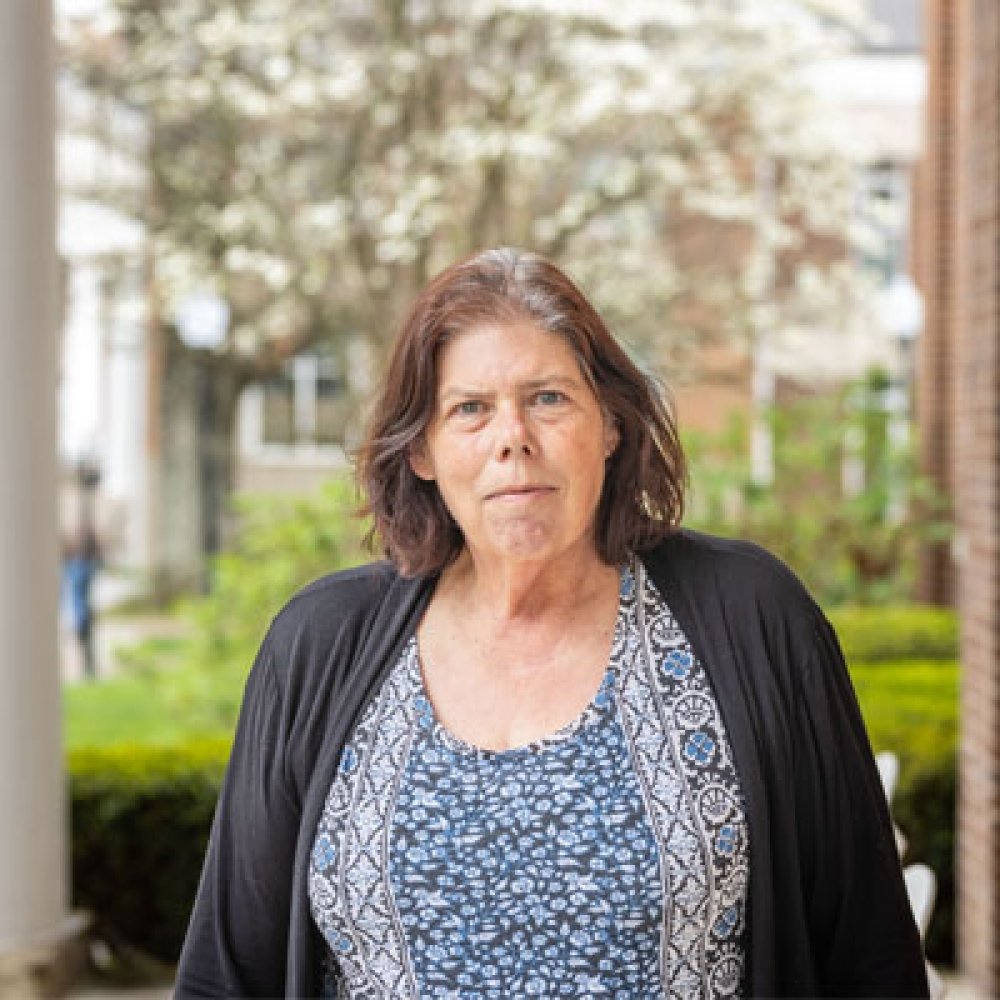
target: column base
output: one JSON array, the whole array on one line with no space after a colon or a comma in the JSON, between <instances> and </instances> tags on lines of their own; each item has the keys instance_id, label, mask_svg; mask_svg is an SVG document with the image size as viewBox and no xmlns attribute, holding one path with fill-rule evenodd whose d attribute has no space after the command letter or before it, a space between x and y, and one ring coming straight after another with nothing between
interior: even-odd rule
<instances>
[{"instance_id":1,"label":"column base","mask_svg":"<svg viewBox=\"0 0 1000 1000\"><path fill-rule=\"evenodd\" d=\"M90 916L82 912L75 912L66 917L62 924L43 938L8 950L0 950L0 1000L40 1000L64 996L77 979L85 964L87 951L86 932L90 924Z\"/></svg>"}]
</instances>

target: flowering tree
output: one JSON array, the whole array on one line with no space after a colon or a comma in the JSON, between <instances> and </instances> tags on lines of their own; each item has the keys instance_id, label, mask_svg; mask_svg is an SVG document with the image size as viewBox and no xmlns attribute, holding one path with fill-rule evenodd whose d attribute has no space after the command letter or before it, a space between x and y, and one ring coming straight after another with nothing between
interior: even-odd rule
<instances>
[{"instance_id":1,"label":"flowering tree","mask_svg":"<svg viewBox=\"0 0 1000 1000\"><path fill-rule=\"evenodd\" d=\"M275 374L287 358L315 344L339 353L350 384L350 345L385 346L412 295L443 265L476 248L501 242L527 246L552 257L580 279L612 324L650 365L678 373L691 366L706 343L747 336L757 325L807 324L843 293L841 262L848 215L849 172L800 69L844 42L844 3L831 0L618 1L606 5L560 0L110 0L105 8L62 26L67 65L90 89L141 115L146 182L140 190L102 182L93 193L140 218L150 239L152 298L169 405L191 406L192 371L202 370L216 418L211 447L222 497L231 489L235 404L245 384ZM222 298L229 316L221 343L194 349L177 336L175 309L188 295L207 292ZM171 462L194 461L190 448L179 447Z\"/></svg>"}]
</instances>

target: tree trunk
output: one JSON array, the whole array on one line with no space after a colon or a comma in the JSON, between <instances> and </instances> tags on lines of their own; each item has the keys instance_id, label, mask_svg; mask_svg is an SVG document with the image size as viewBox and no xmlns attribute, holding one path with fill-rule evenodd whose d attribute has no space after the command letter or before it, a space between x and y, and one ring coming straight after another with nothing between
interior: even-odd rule
<instances>
[{"instance_id":1,"label":"tree trunk","mask_svg":"<svg viewBox=\"0 0 1000 1000\"><path fill-rule=\"evenodd\" d=\"M202 529L198 462L197 367L168 331L163 331L164 350L160 399L160 442L157 493L153 576L155 593L159 599L166 599L182 591L199 587L203 578Z\"/></svg>"},{"instance_id":2,"label":"tree trunk","mask_svg":"<svg viewBox=\"0 0 1000 1000\"><path fill-rule=\"evenodd\" d=\"M161 600L185 591L202 591L209 589L211 560L231 538L230 499L233 491L235 458L234 453L236 405L242 385L241 376L216 360L209 360L183 348L172 335L167 334L161 396L161 440L156 557L154 567L154 591Z\"/></svg>"},{"instance_id":3,"label":"tree trunk","mask_svg":"<svg viewBox=\"0 0 1000 1000\"><path fill-rule=\"evenodd\" d=\"M222 365L199 365L199 454L201 494L202 551L208 560L230 545L233 539L234 523L231 502L235 484L235 432L236 408L243 383L239 374Z\"/></svg>"}]
</instances>

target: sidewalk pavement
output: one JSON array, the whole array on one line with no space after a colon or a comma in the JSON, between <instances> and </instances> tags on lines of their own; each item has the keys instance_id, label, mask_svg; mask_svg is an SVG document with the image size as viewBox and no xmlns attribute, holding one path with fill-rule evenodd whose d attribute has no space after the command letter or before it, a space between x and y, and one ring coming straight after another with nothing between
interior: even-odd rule
<instances>
[{"instance_id":1,"label":"sidewalk pavement","mask_svg":"<svg viewBox=\"0 0 1000 1000\"><path fill-rule=\"evenodd\" d=\"M179 637L185 635L189 626L167 615L102 613L95 617L93 637L95 665L98 679L106 679L115 676L119 671L118 650L138 643L146 639ZM64 682L83 682L84 673L82 652L70 630L61 627L59 638L59 651L61 675Z\"/></svg>"}]
</instances>

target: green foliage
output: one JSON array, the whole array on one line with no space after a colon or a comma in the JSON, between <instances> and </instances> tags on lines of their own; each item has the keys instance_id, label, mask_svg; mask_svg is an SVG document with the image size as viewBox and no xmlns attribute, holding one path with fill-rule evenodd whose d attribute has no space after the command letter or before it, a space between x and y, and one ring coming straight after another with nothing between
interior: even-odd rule
<instances>
[{"instance_id":1,"label":"green foliage","mask_svg":"<svg viewBox=\"0 0 1000 1000\"><path fill-rule=\"evenodd\" d=\"M891 750L899 756L902 770L938 753L953 753L957 737L958 719L958 666L953 662L923 661L853 665L850 670L872 743L876 751Z\"/></svg>"},{"instance_id":2,"label":"green foliage","mask_svg":"<svg viewBox=\"0 0 1000 1000\"><path fill-rule=\"evenodd\" d=\"M189 742L168 747L129 744L71 752L69 759L72 840L73 904L95 914L95 933L113 945L128 944L166 962L176 961L195 893L228 749L227 740Z\"/></svg>"},{"instance_id":3,"label":"green foliage","mask_svg":"<svg viewBox=\"0 0 1000 1000\"><path fill-rule=\"evenodd\" d=\"M237 501L241 525L234 548L216 558L211 596L188 605L195 625L211 645L210 654L227 657L235 647L241 654L249 642L255 645L261 635L263 616L275 613L298 588L323 575L365 559L362 543L364 525L355 515L359 501L351 480L346 474L331 477L317 493L305 496L275 496L245 497Z\"/></svg>"},{"instance_id":4,"label":"green foliage","mask_svg":"<svg viewBox=\"0 0 1000 1000\"><path fill-rule=\"evenodd\" d=\"M168 646L143 644L130 651L129 664L154 685L162 711L184 719L186 727L198 730L229 730L235 720L245 677L271 618L298 589L320 576L362 561L366 556L362 543L365 525L355 514L358 502L348 477L335 475L319 492L307 496L239 498L240 527L234 547L215 560L212 592L206 596L186 599L178 607L178 614L189 622L189 636Z\"/></svg>"},{"instance_id":5,"label":"green foliage","mask_svg":"<svg viewBox=\"0 0 1000 1000\"><path fill-rule=\"evenodd\" d=\"M892 751L900 760L900 777L893 803L894 818L908 839L907 860L928 863L938 877L938 896L925 947L933 960L950 964L954 958L954 864L957 715L957 620L950 610L900 604L911 593L919 544L948 537L942 501L916 471L911 450L897 442L891 428L885 374L876 371L861 382L833 395L801 399L774 410L769 416L774 448L775 481L766 487L750 481L748 426L735 417L721 434L687 436L693 486L689 523L708 531L756 540L788 562L830 613L848 660L874 749ZM853 479L853 489L844 489L844 479Z\"/></svg>"},{"instance_id":6,"label":"green foliage","mask_svg":"<svg viewBox=\"0 0 1000 1000\"><path fill-rule=\"evenodd\" d=\"M688 524L709 532L755 540L784 559L799 574L824 606L850 602L876 604L905 600L912 595L918 550L921 543L947 538L949 531L942 501L928 480L917 472L912 448L895 442L890 430L884 375L874 370L865 380L836 393L802 399L773 409L768 416L774 451L774 479L766 486L750 479L748 427L737 415L720 434L686 434L693 486ZM849 489L845 479L855 480Z\"/></svg>"},{"instance_id":7,"label":"green foliage","mask_svg":"<svg viewBox=\"0 0 1000 1000\"><path fill-rule=\"evenodd\" d=\"M220 722L212 712L191 711L187 703L197 683L208 688L207 702L214 704L239 698L242 679L202 670L197 679L189 677L183 668L172 668L171 676L160 676L152 666L148 672L125 674L104 680L99 684L72 684L63 690L63 740L70 751L87 748L112 747L124 743L140 743L152 746L165 746L186 740L211 738L228 739L232 732L233 715ZM156 655L159 663L166 657L175 658L173 650L183 644L183 640L174 640L173 645L150 643L148 654L140 647L133 659L140 659L142 655ZM170 692L174 682L184 694Z\"/></svg>"},{"instance_id":8,"label":"green foliage","mask_svg":"<svg viewBox=\"0 0 1000 1000\"><path fill-rule=\"evenodd\" d=\"M191 737L205 735L206 727L204 720L180 710L173 699L162 697L162 686L151 676L126 674L105 680L98 684L77 684L66 687L63 696L64 727L63 732L65 744L70 750L118 745L122 743L165 744ZM150 654L166 655L166 647L150 644ZM208 726L214 735L219 732L220 726Z\"/></svg>"},{"instance_id":9,"label":"green foliage","mask_svg":"<svg viewBox=\"0 0 1000 1000\"><path fill-rule=\"evenodd\" d=\"M958 655L958 619L953 609L930 606L889 604L878 606L847 605L831 609L829 614L849 663L871 663L908 660L955 660Z\"/></svg>"},{"instance_id":10,"label":"green foliage","mask_svg":"<svg viewBox=\"0 0 1000 1000\"><path fill-rule=\"evenodd\" d=\"M934 910L925 941L925 952L933 962L954 967L956 960L956 872L956 841L957 763L954 742L946 753L936 750L927 752L926 756L913 756L910 768L902 773L894 802L894 812L898 826L905 832L908 839L906 862L920 861L929 865L937 877L937 893Z\"/></svg>"},{"instance_id":11,"label":"green foliage","mask_svg":"<svg viewBox=\"0 0 1000 1000\"><path fill-rule=\"evenodd\" d=\"M938 894L925 948L932 961L953 965L955 953L955 817L958 723L958 665L953 662L885 662L876 664L853 666L851 672L874 750L895 752L900 762L900 774L892 805L893 817L908 841L904 863L923 861L933 869L938 879Z\"/></svg>"}]
</instances>

